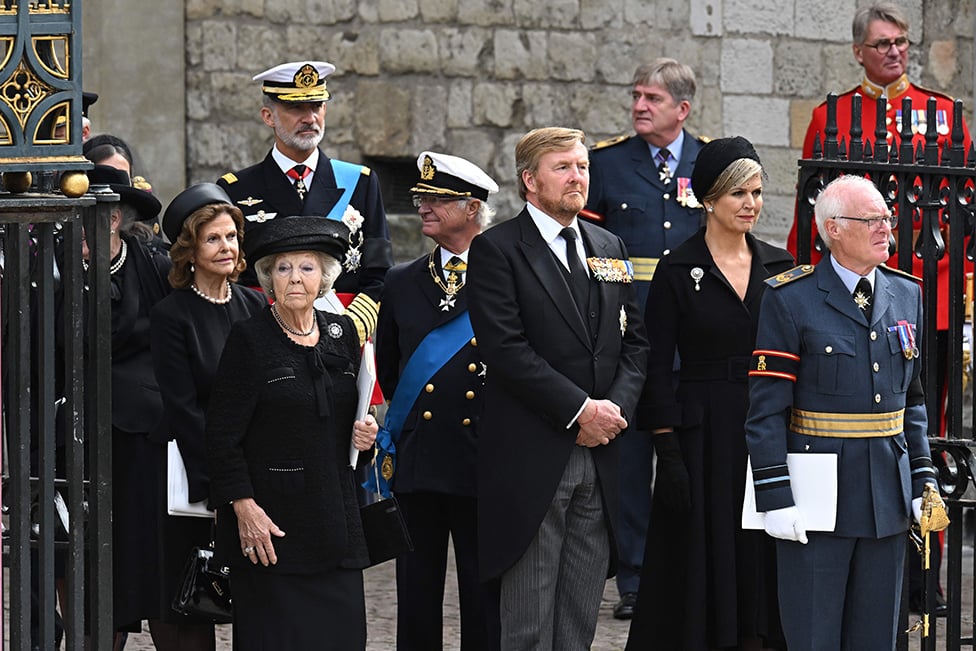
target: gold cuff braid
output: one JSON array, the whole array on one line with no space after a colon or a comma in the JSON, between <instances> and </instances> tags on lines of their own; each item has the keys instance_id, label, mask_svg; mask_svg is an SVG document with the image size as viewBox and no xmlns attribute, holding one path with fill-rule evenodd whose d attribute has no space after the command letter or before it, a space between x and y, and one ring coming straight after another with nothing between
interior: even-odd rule
<instances>
[{"instance_id":1,"label":"gold cuff braid","mask_svg":"<svg viewBox=\"0 0 976 651\"><path fill-rule=\"evenodd\" d=\"M356 326L360 341L360 346L364 345L366 341L375 331L378 316L379 304L365 294L361 293L356 295L352 302L351 302L343 313L353 319Z\"/></svg>"}]
</instances>

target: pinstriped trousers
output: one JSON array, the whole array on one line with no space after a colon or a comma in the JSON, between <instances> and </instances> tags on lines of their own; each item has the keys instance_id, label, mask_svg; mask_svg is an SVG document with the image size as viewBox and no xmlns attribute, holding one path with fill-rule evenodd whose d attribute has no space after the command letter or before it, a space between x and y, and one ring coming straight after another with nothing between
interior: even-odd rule
<instances>
[{"instance_id":1,"label":"pinstriped trousers","mask_svg":"<svg viewBox=\"0 0 976 651\"><path fill-rule=\"evenodd\" d=\"M609 561L609 538L596 469L589 448L575 446L553 499L536 535L521 558L501 576L501 651L584 651L589 649L593 640Z\"/></svg>"}]
</instances>

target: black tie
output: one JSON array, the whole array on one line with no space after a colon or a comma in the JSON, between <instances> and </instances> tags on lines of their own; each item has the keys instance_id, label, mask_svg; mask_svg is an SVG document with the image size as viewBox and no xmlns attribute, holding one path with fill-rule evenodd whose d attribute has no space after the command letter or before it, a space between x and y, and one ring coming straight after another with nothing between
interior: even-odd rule
<instances>
[{"instance_id":1,"label":"black tie","mask_svg":"<svg viewBox=\"0 0 976 651\"><path fill-rule=\"evenodd\" d=\"M668 149L662 148L657 153L656 157L660 162L657 169L659 174L660 181L666 185L671 182L672 174L668 164L668 161L671 155Z\"/></svg>"},{"instance_id":2,"label":"black tie","mask_svg":"<svg viewBox=\"0 0 976 651\"><path fill-rule=\"evenodd\" d=\"M862 311L869 322L870 322L872 314L872 290L871 285L867 278L861 277L854 290L853 297L856 304Z\"/></svg>"},{"instance_id":3,"label":"black tie","mask_svg":"<svg viewBox=\"0 0 976 651\"><path fill-rule=\"evenodd\" d=\"M585 315L587 311L589 302L589 278L578 254L576 245L577 235L576 231L569 227L564 227L559 235L566 241L566 256L571 278L571 289L575 300L581 314Z\"/></svg>"}]
</instances>

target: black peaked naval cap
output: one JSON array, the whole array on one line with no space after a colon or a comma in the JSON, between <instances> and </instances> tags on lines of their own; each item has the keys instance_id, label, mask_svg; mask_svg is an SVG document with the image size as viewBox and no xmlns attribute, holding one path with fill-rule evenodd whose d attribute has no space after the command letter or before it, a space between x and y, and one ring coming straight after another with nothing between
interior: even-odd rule
<instances>
[{"instance_id":1,"label":"black peaked naval cap","mask_svg":"<svg viewBox=\"0 0 976 651\"><path fill-rule=\"evenodd\" d=\"M96 165L91 169L87 171L90 185L108 185L112 191L120 195L120 201L134 207L139 214L140 220L158 228L157 218L162 208L161 202L152 193L132 186L132 182L127 172L110 166L102 165Z\"/></svg>"},{"instance_id":2,"label":"black peaked naval cap","mask_svg":"<svg viewBox=\"0 0 976 651\"><path fill-rule=\"evenodd\" d=\"M162 230L171 242L175 242L180 234L184 222L195 212L202 207L213 204L222 204L233 205L223 188L213 183L202 183L188 187L174 198L165 211L162 222Z\"/></svg>"},{"instance_id":3,"label":"black peaked naval cap","mask_svg":"<svg viewBox=\"0 0 976 651\"><path fill-rule=\"evenodd\" d=\"M745 158L754 160L761 164L759 157L751 142L740 136L712 140L704 145L698 153L691 179L693 193L699 202L708 194L717 179L730 164L737 160Z\"/></svg>"},{"instance_id":4,"label":"black peaked naval cap","mask_svg":"<svg viewBox=\"0 0 976 651\"><path fill-rule=\"evenodd\" d=\"M322 217L306 216L284 217L279 216L250 229L244 242L245 253L248 259L254 263L266 256L295 251L321 251L341 262L349 246L349 229L341 222Z\"/></svg>"}]
</instances>

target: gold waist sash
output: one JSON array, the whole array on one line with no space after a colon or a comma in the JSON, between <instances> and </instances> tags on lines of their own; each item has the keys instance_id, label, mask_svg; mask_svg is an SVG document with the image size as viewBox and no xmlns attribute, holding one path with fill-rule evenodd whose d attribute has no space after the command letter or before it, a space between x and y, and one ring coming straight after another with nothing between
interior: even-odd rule
<instances>
[{"instance_id":1,"label":"gold waist sash","mask_svg":"<svg viewBox=\"0 0 976 651\"><path fill-rule=\"evenodd\" d=\"M866 414L818 412L797 409L793 409L791 413L790 429L796 433L811 436L842 438L866 438L895 436L903 431L904 409L892 412Z\"/></svg>"},{"instance_id":2,"label":"gold waist sash","mask_svg":"<svg viewBox=\"0 0 976 651\"><path fill-rule=\"evenodd\" d=\"M659 261L659 258L653 258L629 257L634 269L634 279L640 281L651 281Z\"/></svg>"}]
</instances>

